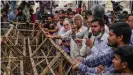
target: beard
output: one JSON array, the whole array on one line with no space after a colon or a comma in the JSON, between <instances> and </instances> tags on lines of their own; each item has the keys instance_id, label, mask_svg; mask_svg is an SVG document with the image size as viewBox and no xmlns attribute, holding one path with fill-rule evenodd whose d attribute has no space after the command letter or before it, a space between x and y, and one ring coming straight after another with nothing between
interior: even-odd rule
<instances>
[{"instance_id":1,"label":"beard","mask_svg":"<svg viewBox=\"0 0 133 75\"><path fill-rule=\"evenodd\" d=\"M111 47L117 48L118 45L116 41L114 44L112 44L108 42L108 44L107 45Z\"/></svg>"}]
</instances>

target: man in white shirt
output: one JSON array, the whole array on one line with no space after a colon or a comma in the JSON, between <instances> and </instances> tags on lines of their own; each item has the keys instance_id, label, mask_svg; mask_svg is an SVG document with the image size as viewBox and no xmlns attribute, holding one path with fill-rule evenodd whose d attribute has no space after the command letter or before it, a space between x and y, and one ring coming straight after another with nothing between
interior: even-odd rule
<instances>
[{"instance_id":1,"label":"man in white shirt","mask_svg":"<svg viewBox=\"0 0 133 75\"><path fill-rule=\"evenodd\" d=\"M84 36L87 30L87 27L83 25L83 18L80 14L76 14L73 19L74 23L74 25L72 25L71 29L64 34L55 36L47 35L47 37L51 38L55 38L68 39L69 37L70 41L70 56L74 59L79 58L77 57L81 57L80 54L80 49L82 46L82 45L77 43L75 40L75 38L80 38L81 40Z\"/></svg>"},{"instance_id":2,"label":"man in white shirt","mask_svg":"<svg viewBox=\"0 0 133 75\"><path fill-rule=\"evenodd\" d=\"M83 58L79 58L78 60L82 59L81 60L84 58L89 54L90 54L90 48L87 46L86 46L85 42L86 44L86 38L88 38L88 36L91 32L92 33L91 26L90 28L91 24L92 19L93 21L93 16L89 16L87 21L88 29L86 33L85 34L84 38L82 39L76 38L76 41L80 43L82 43L82 48L80 50L80 54ZM94 40L94 36L92 35L90 37L91 40Z\"/></svg>"}]
</instances>

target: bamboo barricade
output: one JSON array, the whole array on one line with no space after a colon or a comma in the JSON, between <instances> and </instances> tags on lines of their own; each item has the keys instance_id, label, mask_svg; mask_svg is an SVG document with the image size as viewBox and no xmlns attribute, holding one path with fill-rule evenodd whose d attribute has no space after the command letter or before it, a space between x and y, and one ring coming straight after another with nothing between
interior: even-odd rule
<instances>
[{"instance_id":1,"label":"bamboo barricade","mask_svg":"<svg viewBox=\"0 0 133 75\"><path fill-rule=\"evenodd\" d=\"M1 58L2 64L2 72L0 72L4 75L69 75L73 64L75 64L69 55L68 55L58 46L55 43L52 39L49 39L45 37L45 30L40 26L42 25L37 25L37 27L34 23L31 27L31 28L23 28L23 25L21 24L26 24L28 23L18 23L11 25L10 29L2 36L1 46L2 44ZM26 33L28 33L30 34L25 36ZM29 27L30 27L30 26L26 26ZM23 33L22 31L23 29ZM28 24L29 25L30 23Z\"/></svg>"}]
</instances>

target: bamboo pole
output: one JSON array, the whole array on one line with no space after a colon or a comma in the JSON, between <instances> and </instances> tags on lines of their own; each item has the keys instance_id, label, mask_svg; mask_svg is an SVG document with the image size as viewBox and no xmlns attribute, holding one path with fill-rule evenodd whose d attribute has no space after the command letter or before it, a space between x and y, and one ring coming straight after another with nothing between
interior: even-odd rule
<instances>
[{"instance_id":1,"label":"bamboo pole","mask_svg":"<svg viewBox=\"0 0 133 75\"><path fill-rule=\"evenodd\" d=\"M8 38L9 43L14 46L11 46L15 48L13 50L20 54L19 57L20 55L24 56L21 50L16 47L15 46ZM14 50L15 49L17 50Z\"/></svg>"},{"instance_id":2,"label":"bamboo pole","mask_svg":"<svg viewBox=\"0 0 133 75\"><path fill-rule=\"evenodd\" d=\"M30 43L30 39L28 37L28 45L30 58L31 64L33 69L33 73L34 75L38 75L37 69L36 68L35 63L32 57L31 58L32 54Z\"/></svg>"},{"instance_id":3,"label":"bamboo pole","mask_svg":"<svg viewBox=\"0 0 133 75\"><path fill-rule=\"evenodd\" d=\"M47 57L43 51L41 49L41 51L43 54L45 58L46 62L48 66L48 67L53 75L56 75L53 70L49 64Z\"/></svg>"},{"instance_id":4,"label":"bamboo pole","mask_svg":"<svg viewBox=\"0 0 133 75\"><path fill-rule=\"evenodd\" d=\"M24 75L24 71L23 64L23 60L20 60L20 74L23 75Z\"/></svg>"},{"instance_id":5,"label":"bamboo pole","mask_svg":"<svg viewBox=\"0 0 133 75\"><path fill-rule=\"evenodd\" d=\"M31 56L32 58L34 55L41 47L45 42L47 39L47 38L44 40L43 41L36 49Z\"/></svg>"},{"instance_id":6,"label":"bamboo pole","mask_svg":"<svg viewBox=\"0 0 133 75\"><path fill-rule=\"evenodd\" d=\"M9 34L10 34L13 29L13 28L12 26L2 38L2 42L7 42L7 38Z\"/></svg>"},{"instance_id":7,"label":"bamboo pole","mask_svg":"<svg viewBox=\"0 0 133 75\"><path fill-rule=\"evenodd\" d=\"M53 44L51 45L55 45L53 46L60 52L61 52L65 59L72 65L76 64L75 63L71 57L63 50L57 45L55 43L52 39L47 39ZM40 28L44 34L45 36L46 34L46 32L41 28Z\"/></svg>"},{"instance_id":8,"label":"bamboo pole","mask_svg":"<svg viewBox=\"0 0 133 75\"><path fill-rule=\"evenodd\" d=\"M11 71L10 72L11 68L11 61L10 57L12 52L10 51L9 57L9 61L7 65L7 67L9 70L7 73L7 74L6 73L5 71L3 74L3 75L9 75L10 75Z\"/></svg>"},{"instance_id":9,"label":"bamboo pole","mask_svg":"<svg viewBox=\"0 0 133 75\"><path fill-rule=\"evenodd\" d=\"M57 60L58 59L61 57L61 53L59 52L55 57L49 64L50 66L54 65L54 64ZM48 65L42 72L40 75L46 75L46 74L49 70Z\"/></svg>"}]
</instances>

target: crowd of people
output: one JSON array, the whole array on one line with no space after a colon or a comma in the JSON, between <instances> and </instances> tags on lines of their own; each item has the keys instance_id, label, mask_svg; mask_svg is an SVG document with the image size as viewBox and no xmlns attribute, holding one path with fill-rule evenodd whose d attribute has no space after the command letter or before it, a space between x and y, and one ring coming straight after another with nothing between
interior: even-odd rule
<instances>
[{"instance_id":1,"label":"crowd of people","mask_svg":"<svg viewBox=\"0 0 133 75\"><path fill-rule=\"evenodd\" d=\"M75 64L73 64L73 70L75 70L75 73L72 74L86 75L101 74L101 73L104 75L117 74L133 74L133 64L132 66L133 60L132 58L133 56L133 16L132 14L128 15L126 11L123 12L123 15L119 16L122 17L118 19L116 18L114 13L112 12L113 13L109 16L108 16L104 14L104 17L102 18L97 17L92 14L88 14L87 17L88 18L83 17L81 14L73 13L73 11L71 11L71 13L66 14L67 11L60 10L53 18L53 22L56 22L52 24L52 20L50 19L53 17L48 17L48 21L49 23L44 24L44 27L45 29L49 34L46 35L47 38L56 39L56 44L60 46L66 53L70 55L70 57L74 60Z\"/></svg>"},{"instance_id":2,"label":"crowd of people","mask_svg":"<svg viewBox=\"0 0 133 75\"><path fill-rule=\"evenodd\" d=\"M109 16L105 14L101 17L94 16L91 10L89 10L85 11L85 15L84 16L82 12L77 12L70 9L66 10L61 10L57 11L53 14L48 15L44 15L40 20L40 15L36 13L36 21L39 18L41 24L44 29L47 33L46 37L48 38L55 39L55 43L59 46L74 60L75 64L71 64L73 65L74 74L84 75L101 74L108 75L118 73L132 75L133 73L133 14L128 14L128 12L127 11L123 11L121 15L120 14L119 19L113 11L112 10ZM23 13L21 8L18 8L18 13L15 18L19 18L21 15L21 17L20 21L22 18L24 23L26 19L25 13ZM7 16L9 22L13 18L12 13L13 12L5 13L3 12L3 20L1 21L6 21L4 20L6 17L5 16ZM38 10L40 8L37 8L37 12Z\"/></svg>"}]
</instances>

